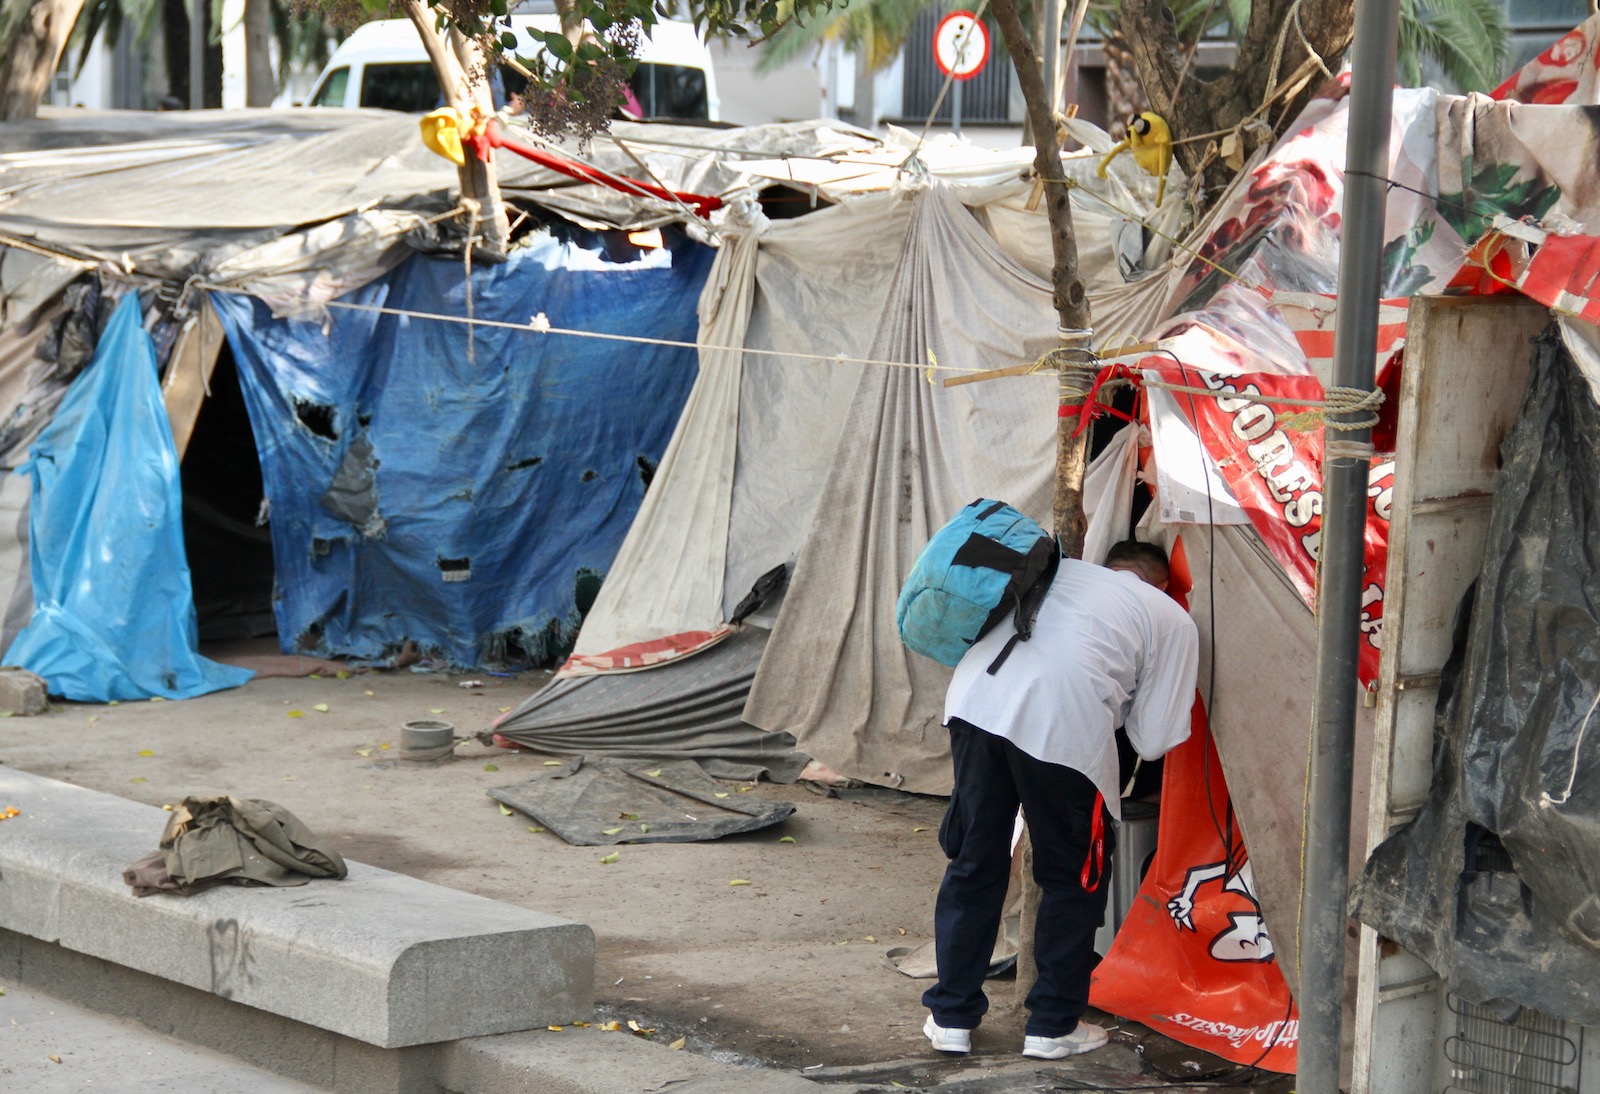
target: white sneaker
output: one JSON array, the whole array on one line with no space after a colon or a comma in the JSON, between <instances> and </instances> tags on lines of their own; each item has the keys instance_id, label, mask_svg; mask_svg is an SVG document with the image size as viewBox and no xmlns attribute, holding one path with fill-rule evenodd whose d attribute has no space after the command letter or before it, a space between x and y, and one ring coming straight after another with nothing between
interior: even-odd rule
<instances>
[{"instance_id":1,"label":"white sneaker","mask_svg":"<svg viewBox=\"0 0 1600 1094\"><path fill-rule=\"evenodd\" d=\"M1058 1059L1092 1051L1106 1044L1109 1038L1106 1030L1096 1025L1080 1021L1071 1033L1057 1037L1025 1036L1023 1056L1042 1059Z\"/></svg>"},{"instance_id":2,"label":"white sneaker","mask_svg":"<svg viewBox=\"0 0 1600 1094\"><path fill-rule=\"evenodd\" d=\"M924 1024L923 1031L934 1049L941 1052L956 1054L965 1054L971 1051L971 1029L948 1028L938 1025L930 1013Z\"/></svg>"}]
</instances>

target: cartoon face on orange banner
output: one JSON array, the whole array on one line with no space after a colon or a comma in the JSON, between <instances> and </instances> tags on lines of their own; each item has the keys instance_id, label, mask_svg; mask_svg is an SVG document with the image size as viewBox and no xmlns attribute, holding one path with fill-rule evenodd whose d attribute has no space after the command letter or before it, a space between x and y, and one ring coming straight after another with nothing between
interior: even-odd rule
<instances>
[{"instance_id":1,"label":"cartoon face on orange banner","mask_svg":"<svg viewBox=\"0 0 1600 1094\"><path fill-rule=\"evenodd\" d=\"M1204 711L1197 697L1193 712L1191 738L1168 755L1165 763L1158 849L1129 914L1091 983L1092 1006L1135 1020L1179 1041L1237 1063L1283 1072L1295 1071L1299 1023L1287 984L1275 959L1273 943L1257 901L1250 863L1234 819L1220 763L1209 737Z\"/></svg>"}]
</instances>

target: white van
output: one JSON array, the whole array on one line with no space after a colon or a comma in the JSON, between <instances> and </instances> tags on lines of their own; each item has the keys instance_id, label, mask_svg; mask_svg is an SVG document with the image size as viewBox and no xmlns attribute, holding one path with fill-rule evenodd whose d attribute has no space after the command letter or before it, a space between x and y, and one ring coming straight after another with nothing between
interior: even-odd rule
<instances>
[{"instance_id":1,"label":"white van","mask_svg":"<svg viewBox=\"0 0 1600 1094\"><path fill-rule=\"evenodd\" d=\"M337 48L317 80L307 104L319 107L369 107L421 114L442 104L440 90L417 30L408 19L374 21L361 26ZM711 55L691 24L679 21L659 20L646 39L630 86L644 117L680 121L719 121L719 105ZM541 50L543 45L525 33L530 27L546 32L559 30L559 16L554 14L512 15L510 22L524 44L516 51L529 56Z\"/></svg>"}]
</instances>

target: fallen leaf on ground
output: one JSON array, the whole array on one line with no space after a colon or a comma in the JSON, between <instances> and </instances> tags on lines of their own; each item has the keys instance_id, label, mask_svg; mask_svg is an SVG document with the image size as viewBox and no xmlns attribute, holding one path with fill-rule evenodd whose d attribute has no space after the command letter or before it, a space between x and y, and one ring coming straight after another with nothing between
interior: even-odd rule
<instances>
[{"instance_id":1,"label":"fallen leaf on ground","mask_svg":"<svg viewBox=\"0 0 1600 1094\"><path fill-rule=\"evenodd\" d=\"M873 935L869 935L864 937L863 941L870 943L876 943L877 939Z\"/></svg>"},{"instance_id":2,"label":"fallen leaf on ground","mask_svg":"<svg viewBox=\"0 0 1600 1094\"><path fill-rule=\"evenodd\" d=\"M622 1027L618 1021L613 1020L600 1024L598 1028L602 1031L619 1032Z\"/></svg>"},{"instance_id":3,"label":"fallen leaf on ground","mask_svg":"<svg viewBox=\"0 0 1600 1094\"><path fill-rule=\"evenodd\" d=\"M914 827L913 830L914 833L919 833L924 832L930 830L926 827Z\"/></svg>"},{"instance_id":4,"label":"fallen leaf on ground","mask_svg":"<svg viewBox=\"0 0 1600 1094\"><path fill-rule=\"evenodd\" d=\"M497 772L499 769L497 764L489 763L484 765L484 770L490 772Z\"/></svg>"},{"instance_id":5,"label":"fallen leaf on ground","mask_svg":"<svg viewBox=\"0 0 1600 1094\"><path fill-rule=\"evenodd\" d=\"M603 830L602 831L604 835L613 836L621 833L623 829L620 827L615 827Z\"/></svg>"},{"instance_id":6,"label":"fallen leaf on ground","mask_svg":"<svg viewBox=\"0 0 1600 1094\"><path fill-rule=\"evenodd\" d=\"M505 706L498 708L501 713L509 712L512 708L508 706Z\"/></svg>"},{"instance_id":7,"label":"fallen leaf on ground","mask_svg":"<svg viewBox=\"0 0 1600 1094\"><path fill-rule=\"evenodd\" d=\"M304 717L304 712L297 709L292 709L286 712L286 716L292 718L300 718Z\"/></svg>"},{"instance_id":8,"label":"fallen leaf on ground","mask_svg":"<svg viewBox=\"0 0 1600 1094\"><path fill-rule=\"evenodd\" d=\"M153 703L156 702L161 702L165 701L164 697L158 696L152 696L149 701Z\"/></svg>"},{"instance_id":9,"label":"fallen leaf on ground","mask_svg":"<svg viewBox=\"0 0 1600 1094\"><path fill-rule=\"evenodd\" d=\"M382 743L378 746L380 750L390 750L392 746L388 743Z\"/></svg>"},{"instance_id":10,"label":"fallen leaf on ground","mask_svg":"<svg viewBox=\"0 0 1600 1094\"><path fill-rule=\"evenodd\" d=\"M282 781L297 781L297 776L284 776Z\"/></svg>"},{"instance_id":11,"label":"fallen leaf on ground","mask_svg":"<svg viewBox=\"0 0 1600 1094\"><path fill-rule=\"evenodd\" d=\"M356 750L358 755L364 757L369 757L373 749L371 747Z\"/></svg>"},{"instance_id":12,"label":"fallen leaf on ground","mask_svg":"<svg viewBox=\"0 0 1600 1094\"><path fill-rule=\"evenodd\" d=\"M656 1032L656 1028L652 1027L644 1027L634 1020L630 1020L627 1024L629 1029L635 1033L644 1036L648 1036L652 1035Z\"/></svg>"},{"instance_id":13,"label":"fallen leaf on ground","mask_svg":"<svg viewBox=\"0 0 1600 1094\"><path fill-rule=\"evenodd\" d=\"M558 1032L563 1031L564 1027L559 1025L551 1025L546 1028L551 1031Z\"/></svg>"},{"instance_id":14,"label":"fallen leaf on ground","mask_svg":"<svg viewBox=\"0 0 1600 1094\"><path fill-rule=\"evenodd\" d=\"M365 690L364 695L368 697L375 697L375 692L371 690Z\"/></svg>"},{"instance_id":15,"label":"fallen leaf on ground","mask_svg":"<svg viewBox=\"0 0 1600 1094\"><path fill-rule=\"evenodd\" d=\"M47 1058L52 1062L58 1064L62 1064L62 1057L56 1054L50 1054Z\"/></svg>"},{"instance_id":16,"label":"fallen leaf on ground","mask_svg":"<svg viewBox=\"0 0 1600 1094\"><path fill-rule=\"evenodd\" d=\"M111 700L106 704L109 706L118 706L120 701L116 700Z\"/></svg>"},{"instance_id":17,"label":"fallen leaf on ground","mask_svg":"<svg viewBox=\"0 0 1600 1094\"><path fill-rule=\"evenodd\" d=\"M137 755L141 757L152 757L156 755L154 751L150 749L142 749L138 751Z\"/></svg>"},{"instance_id":18,"label":"fallen leaf on ground","mask_svg":"<svg viewBox=\"0 0 1600 1094\"><path fill-rule=\"evenodd\" d=\"M541 833L545 831L544 827L534 826L528 826L528 831L535 833Z\"/></svg>"},{"instance_id":19,"label":"fallen leaf on ground","mask_svg":"<svg viewBox=\"0 0 1600 1094\"><path fill-rule=\"evenodd\" d=\"M572 1025L579 1028L590 1028L591 1024L592 1023L580 1021L573 1021Z\"/></svg>"},{"instance_id":20,"label":"fallen leaf on ground","mask_svg":"<svg viewBox=\"0 0 1600 1094\"><path fill-rule=\"evenodd\" d=\"M650 829L648 823L641 823L639 826L641 833L648 833Z\"/></svg>"},{"instance_id":21,"label":"fallen leaf on ground","mask_svg":"<svg viewBox=\"0 0 1600 1094\"><path fill-rule=\"evenodd\" d=\"M749 880L743 879L732 879L729 883L729 887L748 886L752 884Z\"/></svg>"},{"instance_id":22,"label":"fallen leaf on ground","mask_svg":"<svg viewBox=\"0 0 1600 1094\"><path fill-rule=\"evenodd\" d=\"M312 708L318 712L325 713L329 712L329 705L325 703L319 703Z\"/></svg>"},{"instance_id":23,"label":"fallen leaf on ground","mask_svg":"<svg viewBox=\"0 0 1600 1094\"><path fill-rule=\"evenodd\" d=\"M620 853L614 851L600 858L599 861L602 864L612 864L618 861L620 857Z\"/></svg>"},{"instance_id":24,"label":"fallen leaf on ground","mask_svg":"<svg viewBox=\"0 0 1600 1094\"><path fill-rule=\"evenodd\" d=\"M728 792L716 792L713 796L719 799L724 799L730 796Z\"/></svg>"},{"instance_id":25,"label":"fallen leaf on ground","mask_svg":"<svg viewBox=\"0 0 1600 1094\"><path fill-rule=\"evenodd\" d=\"M638 820L638 814L634 813L624 812L618 815L620 819L629 820Z\"/></svg>"},{"instance_id":26,"label":"fallen leaf on ground","mask_svg":"<svg viewBox=\"0 0 1600 1094\"><path fill-rule=\"evenodd\" d=\"M906 936L907 932L905 928L897 928L898 934L902 936Z\"/></svg>"},{"instance_id":27,"label":"fallen leaf on ground","mask_svg":"<svg viewBox=\"0 0 1600 1094\"><path fill-rule=\"evenodd\" d=\"M562 766L565 761L553 760L543 761L543 766Z\"/></svg>"},{"instance_id":28,"label":"fallen leaf on ground","mask_svg":"<svg viewBox=\"0 0 1600 1094\"><path fill-rule=\"evenodd\" d=\"M743 793L747 793L751 791L754 787L739 787L736 792Z\"/></svg>"},{"instance_id":29,"label":"fallen leaf on ground","mask_svg":"<svg viewBox=\"0 0 1600 1094\"><path fill-rule=\"evenodd\" d=\"M795 838L791 836L783 836L777 841L780 843L784 843L795 844L796 842Z\"/></svg>"},{"instance_id":30,"label":"fallen leaf on ground","mask_svg":"<svg viewBox=\"0 0 1600 1094\"><path fill-rule=\"evenodd\" d=\"M337 679L344 680L352 677L353 673L347 670L339 670L335 675Z\"/></svg>"},{"instance_id":31,"label":"fallen leaf on ground","mask_svg":"<svg viewBox=\"0 0 1600 1094\"><path fill-rule=\"evenodd\" d=\"M98 715L96 715L87 717L87 721L90 725L98 721Z\"/></svg>"},{"instance_id":32,"label":"fallen leaf on ground","mask_svg":"<svg viewBox=\"0 0 1600 1094\"><path fill-rule=\"evenodd\" d=\"M144 777L134 777L129 780L131 784L132 783L144 783L148 780Z\"/></svg>"},{"instance_id":33,"label":"fallen leaf on ground","mask_svg":"<svg viewBox=\"0 0 1600 1094\"><path fill-rule=\"evenodd\" d=\"M500 804L499 809L502 814L508 816L512 815L513 810L504 804Z\"/></svg>"},{"instance_id":34,"label":"fallen leaf on ground","mask_svg":"<svg viewBox=\"0 0 1600 1094\"><path fill-rule=\"evenodd\" d=\"M661 776L661 770L659 769L643 772L646 776L654 778Z\"/></svg>"},{"instance_id":35,"label":"fallen leaf on ground","mask_svg":"<svg viewBox=\"0 0 1600 1094\"><path fill-rule=\"evenodd\" d=\"M440 714L445 713L445 708L430 708L430 713L435 714Z\"/></svg>"},{"instance_id":36,"label":"fallen leaf on ground","mask_svg":"<svg viewBox=\"0 0 1600 1094\"><path fill-rule=\"evenodd\" d=\"M676 1050L682 1050L686 1044L686 1036L681 1036L677 1039L669 1044L669 1048Z\"/></svg>"}]
</instances>

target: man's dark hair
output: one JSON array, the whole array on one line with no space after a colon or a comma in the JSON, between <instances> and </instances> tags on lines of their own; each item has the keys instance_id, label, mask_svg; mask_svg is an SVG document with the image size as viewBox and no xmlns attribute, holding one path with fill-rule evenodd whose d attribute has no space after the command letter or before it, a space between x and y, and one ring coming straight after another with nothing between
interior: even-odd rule
<instances>
[{"instance_id":1,"label":"man's dark hair","mask_svg":"<svg viewBox=\"0 0 1600 1094\"><path fill-rule=\"evenodd\" d=\"M1170 573L1168 557L1165 551L1157 544L1130 539L1114 544L1108 551L1105 562L1106 567L1115 567L1120 564L1124 566L1136 566L1164 576Z\"/></svg>"}]
</instances>

